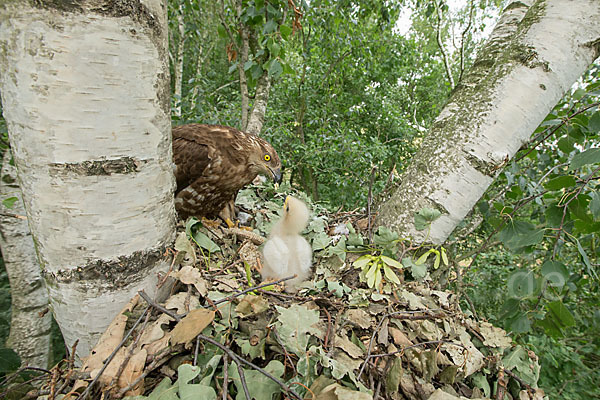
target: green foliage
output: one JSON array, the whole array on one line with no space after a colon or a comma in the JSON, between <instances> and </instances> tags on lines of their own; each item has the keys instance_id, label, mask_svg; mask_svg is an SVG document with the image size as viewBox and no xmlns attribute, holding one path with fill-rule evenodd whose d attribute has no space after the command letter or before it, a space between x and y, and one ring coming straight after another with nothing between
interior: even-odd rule
<instances>
[{"instance_id":1,"label":"green foliage","mask_svg":"<svg viewBox=\"0 0 600 400\"><path fill-rule=\"evenodd\" d=\"M205 231L203 224L196 217L192 217L187 220L185 225L186 233L196 244L199 248L208 251L209 255L212 253L220 251L220 247L216 243L210 239Z\"/></svg>"},{"instance_id":2,"label":"green foliage","mask_svg":"<svg viewBox=\"0 0 600 400\"><path fill-rule=\"evenodd\" d=\"M597 148L600 129L598 66L593 66L574 91L569 92L534 133L530 143L524 146L482 199L478 207L484 222L478 233L478 242L499 240L505 249L485 249L477 257L465 278L466 282L476 288L467 290L477 309L495 324L500 324L513 333L519 343L533 349L541 358L540 383L551 398L585 399L600 395L597 389L590 389L589 383L600 379L596 366L600 352L600 341L597 334L600 322L597 310L600 303L600 282L598 276L600 218L599 205L600 154Z\"/></svg>"},{"instance_id":3,"label":"green foliage","mask_svg":"<svg viewBox=\"0 0 600 400\"><path fill-rule=\"evenodd\" d=\"M378 288L382 282L382 269L386 279L386 280L396 285L401 283L397 275L391 268L392 267L402 270L402 264L392 258L382 255L375 256L370 254L366 254L358 258L353 264L354 268L361 269L360 279L364 282L366 281L369 288Z\"/></svg>"}]
</instances>

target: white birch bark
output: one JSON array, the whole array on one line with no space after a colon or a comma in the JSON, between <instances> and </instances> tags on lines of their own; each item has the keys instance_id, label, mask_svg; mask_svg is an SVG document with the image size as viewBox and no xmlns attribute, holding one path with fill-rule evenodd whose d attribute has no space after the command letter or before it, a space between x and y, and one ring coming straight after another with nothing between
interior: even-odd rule
<instances>
[{"instance_id":1,"label":"white birch bark","mask_svg":"<svg viewBox=\"0 0 600 400\"><path fill-rule=\"evenodd\" d=\"M174 237L173 175L170 130L169 74L167 57L166 6L163 0L40 2L18 0L0 3L0 90L12 148L29 223L48 288L53 312L68 346L79 338L78 355L85 356L111 320L133 294L142 289L154 293L158 272L169 268L163 253Z\"/></svg>"},{"instance_id":2,"label":"white birch bark","mask_svg":"<svg viewBox=\"0 0 600 400\"><path fill-rule=\"evenodd\" d=\"M266 71L258 80L255 91L255 96L251 111L250 112L247 125L245 131L256 135L260 135L265 117L271 85L271 79Z\"/></svg>"},{"instance_id":3,"label":"white birch bark","mask_svg":"<svg viewBox=\"0 0 600 400\"><path fill-rule=\"evenodd\" d=\"M21 192L17 183L16 168L10 164L11 157L10 151L6 151L3 159L0 183L0 200L14 197L18 198L10 209L0 204L0 248L9 279L11 291L11 318L10 333L6 345L18 353L23 365L44 368L48 367L50 352L50 344L51 314L45 311L48 306L48 295L38 262L32 237L28 225L22 200Z\"/></svg>"},{"instance_id":4,"label":"white birch bark","mask_svg":"<svg viewBox=\"0 0 600 400\"><path fill-rule=\"evenodd\" d=\"M458 86L434 123L421 148L401 178L400 183L381 202L376 224L387 226L415 240L443 243L453 230L472 208L507 162L530 137L532 133L563 95L599 55L600 45L600 2L596 0L538 0L528 9L528 1L514 1L508 6L504 15L469 72ZM433 223L430 231L416 231L414 227L414 214L424 207L435 208L442 212L442 216Z\"/></svg>"},{"instance_id":5,"label":"white birch bark","mask_svg":"<svg viewBox=\"0 0 600 400\"><path fill-rule=\"evenodd\" d=\"M176 103L174 113L179 118L182 114L182 85L184 62L185 29L183 2L183 0L181 1L178 8L177 21L178 25L179 41L177 48L177 54L174 71L174 95Z\"/></svg>"}]
</instances>

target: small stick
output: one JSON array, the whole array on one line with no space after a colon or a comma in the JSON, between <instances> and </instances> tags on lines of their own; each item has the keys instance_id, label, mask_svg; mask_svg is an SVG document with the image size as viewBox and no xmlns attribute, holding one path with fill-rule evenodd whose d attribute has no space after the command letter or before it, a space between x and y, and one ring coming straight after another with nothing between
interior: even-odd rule
<instances>
[{"instance_id":1,"label":"small stick","mask_svg":"<svg viewBox=\"0 0 600 400\"><path fill-rule=\"evenodd\" d=\"M267 377L275 382L286 392L299 400L302 400L302 397L297 394L290 388L281 381L266 371L252 363L237 355L230 349L218 342L213 339L202 334L197 335L203 340L208 342L218 347L226 353L227 353L229 357L239 365L240 362L245 364L256 370Z\"/></svg>"},{"instance_id":2,"label":"small stick","mask_svg":"<svg viewBox=\"0 0 600 400\"><path fill-rule=\"evenodd\" d=\"M502 370L508 375L514 379L518 382L530 392L535 392L535 390L521 378L511 371L507 369Z\"/></svg>"},{"instance_id":3,"label":"small stick","mask_svg":"<svg viewBox=\"0 0 600 400\"><path fill-rule=\"evenodd\" d=\"M222 400L227 400L228 390L228 358L227 354L223 354L223 385L222 391L223 390L222 396Z\"/></svg>"},{"instance_id":4,"label":"small stick","mask_svg":"<svg viewBox=\"0 0 600 400\"><path fill-rule=\"evenodd\" d=\"M167 315L173 318L177 321L180 321L183 317L169 310L155 302L146 294L144 290L138 292L138 293L148 304Z\"/></svg>"},{"instance_id":5,"label":"small stick","mask_svg":"<svg viewBox=\"0 0 600 400\"><path fill-rule=\"evenodd\" d=\"M451 344L464 349L468 351L468 350L464 345L450 341L446 340L437 340L433 341L429 341L418 343L408 346L403 347L402 349L387 353L370 355L369 358L374 358L385 357L393 355L404 352L405 350L431 344Z\"/></svg>"},{"instance_id":6,"label":"small stick","mask_svg":"<svg viewBox=\"0 0 600 400\"><path fill-rule=\"evenodd\" d=\"M330 336L332 326L331 323L331 316L327 309L325 308L323 308L324 312L326 313L327 319L328 325L327 323L327 328L326 335L325 335L323 347L326 348L328 347L329 336Z\"/></svg>"},{"instance_id":7,"label":"small stick","mask_svg":"<svg viewBox=\"0 0 600 400\"><path fill-rule=\"evenodd\" d=\"M194 356L193 365L194 367L197 366L197 360L199 352L199 347L200 339L198 338L196 338L196 342Z\"/></svg>"},{"instance_id":8,"label":"small stick","mask_svg":"<svg viewBox=\"0 0 600 400\"><path fill-rule=\"evenodd\" d=\"M217 305L221 303L229 301L234 298L255 290L280 283L294 278L298 275L293 275L295 276L290 276L276 281L265 283L258 286L256 286L250 287L242 291L221 299L214 301L214 304Z\"/></svg>"},{"instance_id":9,"label":"small stick","mask_svg":"<svg viewBox=\"0 0 600 400\"><path fill-rule=\"evenodd\" d=\"M174 347L168 347L162 350L157 354L152 362L144 369L143 373L139 376L131 383L126 387L120 390L116 397L116 398L120 398L126 393L133 388L164 360L170 358L171 354L175 354L183 349L183 343Z\"/></svg>"},{"instance_id":10,"label":"small stick","mask_svg":"<svg viewBox=\"0 0 600 400\"><path fill-rule=\"evenodd\" d=\"M117 353L127 340L131 334L137 326L142 320L145 315L149 310L150 306L148 306L136 321L132 327L125 336L119 344L113 351L109 357L105 360L104 364L98 373L89 385L81 395L79 400L85 400L90 393L93 386L98 380L113 359Z\"/></svg>"},{"instance_id":11,"label":"small stick","mask_svg":"<svg viewBox=\"0 0 600 400\"><path fill-rule=\"evenodd\" d=\"M386 314L379 322L376 328L373 332L370 339L366 358L361 367L358 374L357 378L359 380L365 368L368 361L371 357L372 346L374 338L383 323L386 319L390 317L399 318L394 316L401 314L408 314L406 319L412 319L408 316L417 313L429 313L435 311L440 311L440 309L436 309L432 310L427 310L405 311L399 311ZM419 317L414 319L420 319Z\"/></svg>"},{"instance_id":12,"label":"small stick","mask_svg":"<svg viewBox=\"0 0 600 400\"><path fill-rule=\"evenodd\" d=\"M251 399L246 382L245 377L245 376L241 363L237 362L237 367L241 383L245 396L247 400L251 400Z\"/></svg>"}]
</instances>

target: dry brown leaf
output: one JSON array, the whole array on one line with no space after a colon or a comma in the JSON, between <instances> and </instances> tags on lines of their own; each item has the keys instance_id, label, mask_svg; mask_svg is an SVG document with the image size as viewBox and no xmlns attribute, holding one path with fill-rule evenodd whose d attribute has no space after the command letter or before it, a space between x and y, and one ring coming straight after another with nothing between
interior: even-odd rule
<instances>
[{"instance_id":1,"label":"dry brown leaf","mask_svg":"<svg viewBox=\"0 0 600 400\"><path fill-rule=\"evenodd\" d=\"M389 333L390 333L395 344L402 347L412 345L413 343L401 330L393 327L388 327Z\"/></svg>"},{"instance_id":2,"label":"dry brown leaf","mask_svg":"<svg viewBox=\"0 0 600 400\"><path fill-rule=\"evenodd\" d=\"M125 360L127 355L128 349L124 347L121 347L106 368L98 380L101 383L105 385L109 384L116 375L121 365ZM102 366L101 366L90 371L90 377L95 378L100 371Z\"/></svg>"},{"instance_id":3,"label":"dry brown leaf","mask_svg":"<svg viewBox=\"0 0 600 400\"><path fill-rule=\"evenodd\" d=\"M149 344L144 346L144 348L147 352L148 356L153 356L169 346L169 342L171 338L171 332L166 332L162 338L155 341Z\"/></svg>"},{"instance_id":4,"label":"dry brown leaf","mask_svg":"<svg viewBox=\"0 0 600 400\"><path fill-rule=\"evenodd\" d=\"M176 309L177 314L184 314L191 310L198 308L200 304L199 299L195 296L191 296L184 292L180 292L170 297L165 303L165 308L170 309Z\"/></svg>"},{"instance_id":5,"label":"dry brown leaf","mask_svg":"<svg viewBox=\"0 0 600 400\"><path fill-rule=\"evenodd\" d=\"M141 347L154 342L164 337L165 332L162 328L162 324L167 324L174 319L165 314L161 314L158 319L148 326L143 332L139 341Z\"/></svg>"},{"instance_id":6,"label":"dry brown leaf","mask_svg":"<svg viewBox=\"0 0 600 400\"><path fill-rule=\"evenodd\" d=\"M217 283L215 287L216 290L224 292L231 292L236 290L239 288L239 284L235 279L223 276L220 276L213 280Z\"/></svg>"},{"instance_id":7,"label":"dry brown leaf","mask_svg":"<svg viewBox=\"0 0 600 400\"><path fill-rule=\"evenodd\" d=\"M335 347L340 349L347 353L351 357L355 359L363 357L364 353L362 349L347 338L343 336L336 336L334 342Z\"/></svg>"},{"instance_id":8,"label":"dry brown leaf","mask_svg":"<svg viewBox=\"0 0 600 400\"><path fill-rule=\"evenodd\" d=\"M257 261L260 257L260 253L257 246L250 241L246 241L239 249L238 253L241 259L248 264L249 264L251 268L255 269L259 269L258 261Z\"/></svg>"},{"instance_id":9,"label":"dry brown leaf","mask_svg":"<svg viewBox=\"0 0 600 400\"><path fill-rule=\"evenodd\" d=\"M202 277L200 271L196 268L192 266L184 266L177 272L176 276L182 283L187 284L193 284L199 293L204 297L206 296L208 292L207 285L206 281Z\"/></svg>"},{"instance_id":10,"label":"dry brown leaf","mask_svg":"<svg viewBox=\"0 0 600 400\"><path fill-rule=\"evenodd\" d=\"M378 343L387 346L389 342L388 339L388 329L389 319L385 318L381 325L378 332L377 333L378 339Z\"/></svg>"},{"instance_id":11,"label":"dry brown leaf","mask_svg":"<svg viewBox=\"0 0 600 400\"><path fill-rule=\"evenodd\" d=\"M484 345L491 347L506 348L510 347L512 343L512 340L502 328L495 327L491 324L487 322L480 322L479 325L479 330L481 334L484 338Z\"/></svg>"},{"instance_id":12,"label":"dry brown leaf","mask_svg":"<svg viewBox=\"0 0 600 400\"><path fill-rule=\"evenodd\" d=\"M346 316L349 322L356 326L357 326L363 329L369 329L372 325L372 319L366 311L362 309L351 309L347 311Z\"/></svg>"},{"instance_id":13,"label":"dry brown leaf","mask_svg":"<svg viewBox=\"0 0 600 400\"><path fill-rule=\"evenodd\" d=\"M137 304L139 300L139 295L135 295L125 306L113 320L109 326L99 339L96 345L85 360L82 367L82 371L88 372L93 370L100 369L103 365L105 359L109 357L122 340L124 335L125 328L128 317L125 313L130 313Z\"/></svg>"},{"instance_id":14,"label":"dry brown leaf","mask_svg":"<svg viewBox=\"0 0 600 400\"><path fill-rule=\"evenodd\" d=\"M171 340L172 345L183 343L187 345L190 342L210 324L214 319L215 315L214 311L201 308L190 311L176 326L172 331Z\"/></svg>"},{"instance_id":15,"label":"dry brown leaf","mask_svg":"<svg viewBox=\"0 0 600 400\"><path fill-rule=\"evenodd\" d=\"M143 349L132 355L118 380L118 384L119 388L124 388L135 381L143 372L147 356L147 352ZM142 379L134 388L126 393L127 396L141 395L144 391L144 380Z\"/></svg>"},{"instance_id":16,"label":"dry brown leaf","mask_svg":"<svg viewBox=\"0 0 600 400\"><path fill-rule=\"evenodd\" d=\"M251 315L259 314L265 311L269 308L269 302L261 296L251 295L246 295L235 308L235 311L240 314L244 317Z\"/></svg>"}]
</instances>

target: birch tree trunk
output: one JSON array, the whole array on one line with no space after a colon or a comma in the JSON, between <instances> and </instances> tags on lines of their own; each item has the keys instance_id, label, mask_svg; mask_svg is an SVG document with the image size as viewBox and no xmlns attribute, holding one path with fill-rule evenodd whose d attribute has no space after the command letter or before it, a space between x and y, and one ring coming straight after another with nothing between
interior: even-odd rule
<instances>
[{"instance_id":1,"label":"birch tree trunk","mask_svg":"<svg viewBox=\"0 0 600 400\"><path fill-rule=\"evenodd\" d=\"M401 232L417 241L427 240L437 244L442 243L472 208L504 166L515 154L569 88L588 68L600 51L600 2L596 0L538 0L532 1L515 1L510 4L471 69L458 86L434 123L421 148L401 178L399 183L381 203L376 223ZM433 222L430 231L415 231L414 214L424 207L435 208L443 215Z\"/></svg>"},{"instance_id":2,"label":"birch tree trunk","mask_svg":"<svg viewBox=\"0 0 600 400\"><path fill-rule=\"evenodd\" d=\"M183 0L181 0L178 9L177 19L179 38L179 42L177 48L177 54L174 69L174 95L176 103L174 113L177 117L181 117L182 113L182 85L184 62L185 29L184 13Z\"/></svg>"},{"instance_id":3,"label":"birch tree trunk","mask_svg":"<svg viewBox=\"0 0 600 400\"><path fill-rule=\"evenodd\" d=\"M260 135L264 121L271 85L271 79L266 71L262 75L258 80L255 92L255 96L251 111L250 111L247 125L245 131L256 135Z\"/></svg>"},{"instance_id":4,"label":"birch tree trunk","mask_svg":"<svg viewBox=\"0 0 600 400\"><path fill-rule=\"evenodd\" d=\"M7 208L0 204L0 248L9 279L11 291L11 321L10 332L7 345L18 353L22 361L22 365L44 368L48 367L50 352L50 343L51 314L43 311L48 307L48 294L37 259L34 244L28 226L20 190L17 181L16 168L10 164L11 156L10 151L6 151L3 159L0 183L0 199L17 198L12 207Z\"/></svg>"},{"instance_id":5,"label":"birch tree trunk","mask_svg":"<svg viewBox=\"0 0 600 400\"><path fill-rule=\"evenodd\" d=\"M154 293L159 271L165 271L169 266L163 255L174 237L175 217L173 198L174 185L170 131L169 73L167 56L166 4L163 0L37 2L17 0L0 4L0 87L4 112L28 219L49 293L52 310L68 345L79 339L78 356L85 356L115 315L133 294L142 289Z\"/></svg>"}]
</instances>

